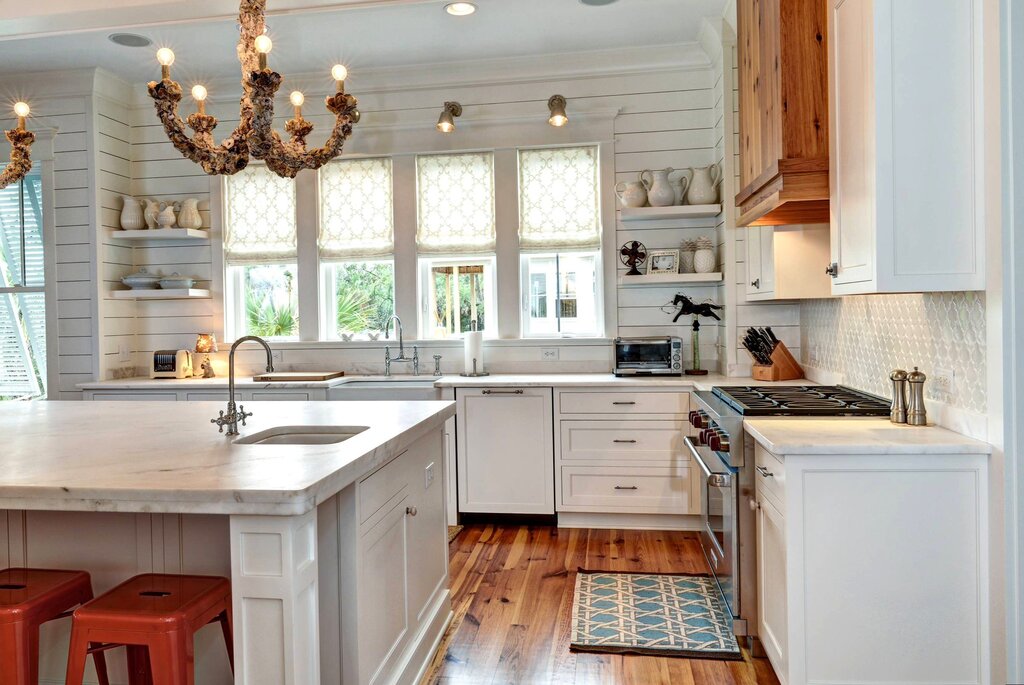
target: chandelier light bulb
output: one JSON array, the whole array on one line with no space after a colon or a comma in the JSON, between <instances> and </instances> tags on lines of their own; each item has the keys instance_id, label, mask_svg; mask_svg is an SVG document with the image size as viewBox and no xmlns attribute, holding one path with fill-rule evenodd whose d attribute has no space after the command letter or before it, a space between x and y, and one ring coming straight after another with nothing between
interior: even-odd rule
<instances>
[{"instance_id":1,"label":"chandelier light bulb","mask_svg":"<svg viewBox=\"0 0 1024 685\"><path fill-rule=\"evenodd\" d=\"M14 104L14 111L16 115L20 118L24 118L29 116L30 112L30 108L28 104L22 101L20 101Z\"/></svg>"},{"instance_id":2,"label":"chandelier light bulb","mask_svg":"<svg viewBox=\"0 0 1024 685\"><path fill-rule=\"evenodd\" d=\"M264 55L270 52L273 46L272 41L267 35L259 35L254 41L254 46L257 52Z\"/></svg>"},{"instance_id":3,"label":"chandelier light bulb","mask_svg":"<svg viewBox=\"0 0 1024 685\"><path fill-rule=\"evenodd\" d=\"M304 96L302 92L298 91L293 91L290 95L290 100L291 104L295 107L301 107L304 103Z\"/></svg>"},{"instance_id":4,"label":"chandelier light bulb","mask_svg":"<svg viewBox=\"0 0 1024 685\"><path fill-rule=\"evenodd\" d=\"M191 94L194 100L198 102L203 102L208 96L208 92L206 88L200 84L196 84L191 90Z\"/></svg>"},{"instance_id":5,"label":"chandelier light bulb","mask_svg":"<svg viewBox=\"0 0 1024 685\"><path fill-rule=\"evenodd\" d=\"M347 79L348 73L347 68L341 64L337 64L332 67L331 72L332 78L336 81L343 81Z\"/></svg>"},{"instance_id":6,"label":"chandelier light bulb","mask_svg":"<svg viewBox=\"0 0 1024 685\"><path fill-rule=\"evenodd\" d=\"M171 49L165 47L159 49L156 54L157 60L162 66L168 67L172 65L175 60L175 55Z\"/></svg>"}]
</instances>

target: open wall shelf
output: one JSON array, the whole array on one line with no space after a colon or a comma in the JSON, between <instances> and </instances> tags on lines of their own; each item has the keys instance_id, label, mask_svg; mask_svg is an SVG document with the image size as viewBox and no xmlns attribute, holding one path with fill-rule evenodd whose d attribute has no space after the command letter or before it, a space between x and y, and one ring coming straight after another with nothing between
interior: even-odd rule
<instances>
[{"instance_id":1,"label":"open wall shelf","mask_svg":"<svg viewBox=\"0 0 1024 685\"><path fill-rule=\"evenodd\" d=\"M688 219L715 217L721 213L721 204L708 204L706 205L684 205L661 207L620 208L620 219L625 222Z\"/></svg>"},{"instance_id":2,"label":"open wall shelf","mask_svg":"<svg viewBox=\"0 0 1024 685\"><path fill-rule=\"evenodd\" d=\"M210 239L210 232L206 230L179 228L164 228L166 229L140 230L111 230L111 237L118 239L136 241L173 240L180 240L189 241Z\"/></svg>"},{"instance_id":3,"label":"open wall shelf","mask_svg":"<svg viewBox=\"0 0 1024 685\"><path fill-rule=\"evenodd\" d=\"M210 298L210 291L207 289L149 289L119 290L111 291L111 296L113 299L136 300L169 300L192 299L205 299Z\"/></svg>"},{"instance_id":4,"label":"open wall shelf","mask_svg":"<svg viewBox=\"0 0 1024 685\"><path fill-rule=\"evenodd\" d=\"M712 273L666 273L642 274L638 276L620 275L617 280L620 286L670 285L697 284L714 284L723 281L723 275L720 271Z\"/></svg>"}]
</instances>

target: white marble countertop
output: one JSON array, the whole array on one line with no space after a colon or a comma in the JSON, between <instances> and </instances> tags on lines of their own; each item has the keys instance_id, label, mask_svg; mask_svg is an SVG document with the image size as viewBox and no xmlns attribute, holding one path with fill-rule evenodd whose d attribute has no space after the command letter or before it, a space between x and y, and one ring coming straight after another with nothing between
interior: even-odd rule
<instances>
[{"instance_id":1,"label":"white marble countertop","mask_svg":"<svg viewBox=\"0 0 1024 685\"><path fill-rule=\"evenodd\" d=\"M331 388L353 383L380 382L409 382L432 383L437 387L579 387L602 386L645 387L666 387L687 390L707 390L719 385L817 385L808 379L772 383L745 377L729 377L716 374L701 376L659 377L617 377L610 373L588 373L584 374L496 374L484 377L464 377L457 375L433 376L426 374L419 375L367 376L353 375L322 381L256 382L251 375L236 377L236 386L239 390ZM121 390L188 389L227 390L228 377L175 379L151 379L146 377L131 378L82 383L77 386L84 390Z\"/></svg>"},{"instance_id":2,"label":"white marble countertop","mask_svg":"<svg viewBox=\"0 0 1024 685\"><path fill-rule=\"evenodd\" d=\"M0 431L4 444L0 459L0 509L188 513L292 515L304 513L404 451L408 446L455 414L455 403L438 401L314 402L245 402L245 409L254 414L240 430L242 437L278 426L366 426L370 428L343 442L325 445L243 445L220 433L209 421L226 405L216 402L105 402L43 401L4 404L0 409Z\"/></svg>"},{"instance_id":3,"label":"white marble countertop","mask_svg":"<svg viewBox=\"0 0 1024 685\"><path fill-rule=\"evenodd\" d=\"M992 449L989 444L937 426L918 427L893 424L886 418L776 418L745 419L744 427L751 437L769 451L777 455L866 455L889 454L990 454Z\"/></svg>"}]
</instances>

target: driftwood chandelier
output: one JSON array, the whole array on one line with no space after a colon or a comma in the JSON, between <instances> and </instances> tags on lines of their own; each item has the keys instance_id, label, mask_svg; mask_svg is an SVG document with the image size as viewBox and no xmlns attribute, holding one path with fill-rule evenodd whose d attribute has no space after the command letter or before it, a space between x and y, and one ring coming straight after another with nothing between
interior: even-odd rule
<instances>
[{"instance_id":1,"label":"driftwood chandelier","mask_svg":"<svg viewBox=\"0 0 1024 685\"><path fill-rule=\"evenodd\" d=\"M292 178L302 169L317 169L340 154L346 139L351 135L353 126L360 118L356 98L344 92L347 71L343 65L335 65L330 72L336 83L336 93L326 99L326 107L335 117L334 127L326 143L320 148L306 150L306 140L314 125L302 117L301 108L305 97L296 90L290 97L295 113L284 128L291 137L286 143L273 128L274 97L282 82L282 76L267 67L267 56L273 45L265 30L265 0L241 0L238 20L240 35L237 51L242 73L242 95L240 103L240 122L231 135L218 145L213 140L212 132L219 121L205 112L206 88L198 85L191 90L199 109L183 122L176 111L183 96L181 86L170 79L170 68L174 60L174 53L166 47L158 51L157 58L162 67L162 80L148 83L148 89L168 137L177 150L212 175L231 175L246 167L251 157L265 162L268 168L281 177ZM191 138L185 130L185 123L195 132Z\"/></svg>"},{"instance_id":2,"label":"driftwood chandelier","mask_svg":"<svg viewBox=\"0 0 1024 685\"><path fill-rule=\"evenodd\" d=\"M30 158L30 150L36 136L25 128L26 119L30 113L30 107L24 102L18 102L13 106L18 122L16 128L5 132L6 137L11 146L10 159L9 163L0 175L0 189L17 182L24 178L32 168L32 162Z\"/></svg>"}]
</instances>

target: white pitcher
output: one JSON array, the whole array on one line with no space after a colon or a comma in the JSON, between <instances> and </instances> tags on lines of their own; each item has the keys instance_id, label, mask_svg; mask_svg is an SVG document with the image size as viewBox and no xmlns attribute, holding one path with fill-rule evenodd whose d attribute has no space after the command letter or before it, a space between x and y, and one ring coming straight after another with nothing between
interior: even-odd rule
<instances>
[{"instance_id":1,"label":"white pitcher","mask_svg":"<svg viewBox=\"0 0 1024 685\"><path fill-rule=\"evenodd\" d=\"M144 228L145 222L141 203L131 196L123 195L123 208L120 217L120 225L122 229L129 230L138 230Z\"/></svg>"},{"instance_id":2,"label":"white pitcher","mask_svg":"<svg viewBox=\"0 0 1024 685\"><path fill-rule=\"evenodd\" d=\"M167 202L169 203L162 203L162 207L160 212L157 217L158 224L161 229L170 228L174 226L176 219L173 203Z\"/></svg>"},{"instance_id":3,"label":"white pitcher","mask_svg":"<svg viewBox=\"0 0 1024 685\"><path fill-rule=\"evenodd\" d=\"M193 229L199 229L202 225L202 218L198 210L198 199L194 198L188 198L183 201L177 220L178 226L182 228Z\"/></svg>"},{"instance_id":4,"label":"white pitcher","mask_svg":"<svg viewBox=\"0 0 1024 685\"><path fill-rule=\"evenodd\" d=\"M656 171L646 170L640 173L640 179L647 191L649 205L653 207L664 207L673 205L676 200L676 192L669 180L669 175L675 171L671 167Z\"/></svg>"},{"instance_id":5,"label":"white pitcher","mask_svg":"<svg viewBox=\"0 0 1024 685\"><path fill-rule=\"evenodd\" d=\"M147 229L151 230L159 228L157 219L160 209L159 203L151 199L145 199L144 221Z\"/></svg>"},{"instance_id":6,"label":"white pitcher","mask_svg":"<svg viewBox=\"0 0 1024 685\"><path fill-rule=\"evenodd\" d=\"M718 185L721 180L721 170L718 164L712 164L707 167L701 168L692 168L689 187L685 197L688 205L714 204L718 202Z\"/></svg>"},{"instance_id":7,"label":"white pitcher","mask_svg":"<svg viewBox=\"0 0 1024 685\"><path fill-rule=\"evenodd\" d=\"M642 182L638 181L634 182L620 182L613 188L623 207L630 208L634 208L643 207L647 204L648 198L647 190Z\"/></svg>"}]
</instances>

